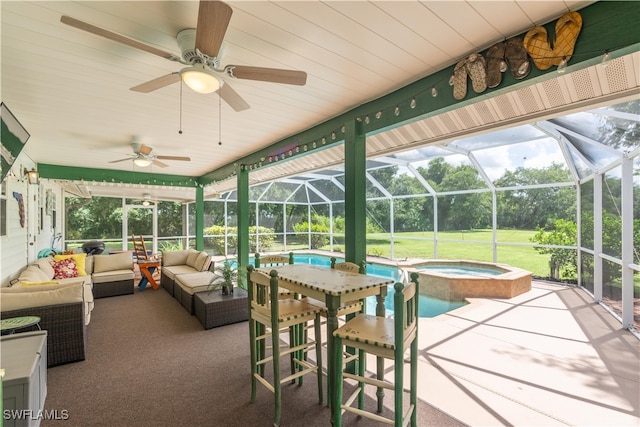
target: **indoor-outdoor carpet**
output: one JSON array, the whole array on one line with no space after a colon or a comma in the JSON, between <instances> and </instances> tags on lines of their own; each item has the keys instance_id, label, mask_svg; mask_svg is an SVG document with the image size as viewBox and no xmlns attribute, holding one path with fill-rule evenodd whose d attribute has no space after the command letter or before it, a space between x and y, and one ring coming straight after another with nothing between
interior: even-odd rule
<instances>
[{"instance_id":1,"label":"indoor-outdoor carpet","mask_svg":"<svg viewBox=\"0 0 640 427\"><path fill-rule=\"evenodd\" d=\"M207 330L163 289L149 289L129 295L97 299L88 329L88 353L85 361L53 367L48 370L48 391L44 410L65 420L44 420L41 425L82 426L268 426L273 424L274 404L273 395L259 384L256 403L250 403L250 372L248 322L244 322ZM316 376L308 375L301 386L283 385L282 426L330 426L330 411L326 406L318 404ZM423 402L418 403L418 426L459 426L463 424ZM345 416L344 426L373 426L381 424L349 414ZM385 403L392 405L393 394L387 393ZM367 404L374 404L374 400L369 398ZM288 366L281 367L287 373Z\"/></svg>"}]
</instances>

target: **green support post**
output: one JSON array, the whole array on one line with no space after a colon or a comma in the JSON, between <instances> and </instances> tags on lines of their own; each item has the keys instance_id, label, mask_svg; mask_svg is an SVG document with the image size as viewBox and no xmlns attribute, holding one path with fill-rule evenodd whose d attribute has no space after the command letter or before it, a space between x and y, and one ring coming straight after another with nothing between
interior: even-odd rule
<instances>
[{"instance_id":1,"label":"green support post","mask_svg":"<svg viewBox=\"0 0 640 427\"><path fill-rule=\"evenodd\" d=\"M366 138L359 130L359 125L356 120L346 123L344 148L345 156L345 260L356 263L360 260L366 260Z\"/></svg>"},{"instance_id":2,"label":"green support post","mask_svg":"<svg viewBox=\"0 0 640 427\"><path fill-rule=\"evenodd\" d=\"M204 251L204 187L199 185L196 188L196 197L195 206L196 210L195 219L196 241L196 250L200 251Z\"/></svg>"},{"instance_id":3,"label":"green support post","mask_svg":"<svg viewBox=\"0 0 640 427\"><path fill-rule=\"evenodd\" d=\"M246 288L247 280L245 267L249 265L249 217L250 213L249 204L249 172L242 167L242 165L238 165L236 169L237 175L237 195L238 199L237 206L237 228L238 232L237 241L237 257L239 269L242 273L238 275L238 279L239 285Z\"/></svg>"}]
</instances>

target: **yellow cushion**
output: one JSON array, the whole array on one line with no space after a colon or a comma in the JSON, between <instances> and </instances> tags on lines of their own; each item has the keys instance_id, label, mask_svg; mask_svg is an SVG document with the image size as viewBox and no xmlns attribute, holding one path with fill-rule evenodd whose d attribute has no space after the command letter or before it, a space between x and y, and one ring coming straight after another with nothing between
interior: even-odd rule
<instances>
[{"instance_id":1,"label":"yellow cushion","mask_svg":"<svg viewBox=\"0 0 640 427\"><path fill-rule=\"evenodd\" d=\"M55 255L54 258L55 261L60 261L64 259L71 258L75 260L79 276L86 276L87 274L85 268L86 254L82 254L60 255Z\"/></svg>"},{"instance_id":2,"label":"yellow cushion","mask_svg":"<svg viewBox=\"0 0 640 427\"><path fill-rule=\"evenodd\" d=\"M43 281L35 282L23 281L19 283L22 285L20 286L29 286L48 285L56 285L60 283L57 281Z\"/></svg>"}]
</instances>

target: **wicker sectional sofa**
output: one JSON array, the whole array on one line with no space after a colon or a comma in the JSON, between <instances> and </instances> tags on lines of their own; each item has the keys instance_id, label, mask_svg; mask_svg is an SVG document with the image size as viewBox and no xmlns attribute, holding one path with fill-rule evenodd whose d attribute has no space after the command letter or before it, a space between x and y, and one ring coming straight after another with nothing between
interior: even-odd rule
<instances>
[{"instance_id":1,"label":"wicker sectional sofa","mask_svg":"<svg viewBox=\"0 0 640 427\"><path fill-rule=\"evenodd\" d=\"M162 251L162 257L161 280L161 286L174 297L176 296L175 281L177 275L202 272L207 271L211 264L211 257L204 251L199 251L191 249L176 251ZM177 291L180 292L179 288Z\"/></svg>"},{"instance_id":2,"label":"wicker sectional sofa","mask_svg":"<svg viewBox=\"0 0 640 427\"><path fill-rule=\"evenodd\" d=\"M39 259L22 270L16 279L11 281L11 287L0 287L0 317L4 319L25 316L40 316L40 328L48 331L47 344L48 366L52 366L84 360L86 356L86 341L87 327L94 304L94 298L128 294L134 294L134 280L133 261L130 252L121 254L88 256L82 259L82 267L83 275L56 280L50 257Z\"/></svg>"},{"instance_id":3,"label":"wicker sectional sofa","mask_svg":"<svg viewBox=\"0 0 640 427\"><path fill-rule=\"evenodd\" d=\"M88 301L85 297L85 286L77 282L53 286L47 285L23 287L17 286L0 288L2 318L9 318L25 316L40 316L40 328L47 331L47 363L49 367L67 363L85 360L86 356L86 341L88 312L93 305L93 301Z\"/></svg>"}]
</instances>

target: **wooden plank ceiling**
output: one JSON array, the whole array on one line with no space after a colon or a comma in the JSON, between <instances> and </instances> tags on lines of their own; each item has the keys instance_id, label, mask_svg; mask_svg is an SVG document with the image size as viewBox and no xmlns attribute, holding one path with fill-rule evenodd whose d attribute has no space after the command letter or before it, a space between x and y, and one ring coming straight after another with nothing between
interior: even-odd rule
<instances>
[{"instance_id":1,"label":"wooden plank ceiling","mask_svg":"<svg viewBox=\"0 0 640 427\"><path fill-rule=\"evenodd\" d=\"M169 73L179 71L182 65L60 23L60 16L67 15L180 56L175 36L181 29L197 27L198 1L161 1L53 2L1 1L2 37L2 99L32 136L23 152L35 162L58 165L193 176L200 176L285 137L294 134L454 64L460 59L538 24L547 23L570 10L579 10L593 1L544 1L229 1L234 13L225 36L221 63L302 70L309 74L305 87L227 78L226 82L251 106L247 111L235 112L215 94L197 94L177 83L147 94L130 91L131 87ZM167 160L168 168L139 168L130 161L108 163L131 155L133 139L153 147L155 155L190 156L191 162ZM84 186L76 192L122 195L124 190L138 198L150 188L109 186L102 191ZM193 199L193 191L177 191L175 198ZM376 143L383 150L392 150L381 135Z\"/></svg>"}]
</instances>

